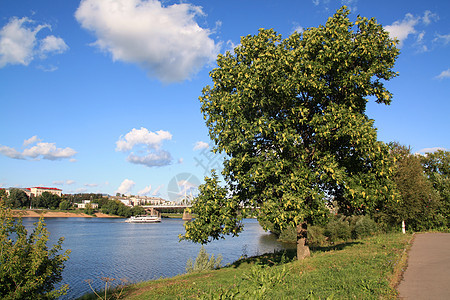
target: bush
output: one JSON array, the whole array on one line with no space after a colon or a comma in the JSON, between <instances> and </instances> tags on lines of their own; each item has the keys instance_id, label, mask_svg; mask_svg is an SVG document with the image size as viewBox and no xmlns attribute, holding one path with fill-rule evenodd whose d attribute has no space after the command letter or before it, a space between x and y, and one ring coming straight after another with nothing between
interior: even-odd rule
<instances>
[{"instance_id":1,"label":"bush","mask_svg":"<svg viewBox=\"0 0 450 300\"><path fill-rule=\"evenodd\" d=\"M72 204L68 201L66 200L64 200L60 202L59 207L60 210L68 210L72 208Z\"/></svg>"},{"instance_id":2,"label":"bush","mask_svg":"<svg viewBox=\"0 0 450 300\"><path fill-rule=\"evenodd\" d=\"M324 235L327 237L330 242L343 241L349 240L351 237L351 232L349 224L345 219L344 217L338 217L333 220L332 220L326 225Z\"/></svg>"},{"instance_id":3,"label":"bush","mask_svg":"<svg viewBox=\"0 0 450 300\"><path fill-rule=\"evenodd\" d=\"M216 269L221 267L222 256L219 254L217 258L218 259L215 259L213 253L210 258L203 246L202 246L196 259L194 264L191 258L190 257L188 261L187 260L186 271L188 273L198 272L206 270L211 270Z\"/></svg>"},{"instance_id":4,"label":"bush","mask_svg":"<svg viewBox=\"0 0 450 300\"><path fill-rule=\"evenodd\" d=\"M10 210L6 208L0 202L0 299L55 299L66 293L68 286L64 285L60 289L54 290L54 285L61 281L64 267L64 262L68 260L69 250L62 254L57 254L62 248L62 243L65 238L60 238L57 244L49 250L46 245L49 238L49 233L46 228L42 217L36 224L33 232L29 235L22 223L22 218L14 219Z\"/></svg>"},{"instance_id":5,"label":"bush","mask_svg":"<svg viewBox=\"0 0 450 300\"><path fill-rule=\"evenodd\" d=\"M369 217L367 216L360 216L352 229L352 237L356 239L357 238L362 238L367 237L373 235L378 232L378 228L376 222Z\"/></svg>"}]
</instances>

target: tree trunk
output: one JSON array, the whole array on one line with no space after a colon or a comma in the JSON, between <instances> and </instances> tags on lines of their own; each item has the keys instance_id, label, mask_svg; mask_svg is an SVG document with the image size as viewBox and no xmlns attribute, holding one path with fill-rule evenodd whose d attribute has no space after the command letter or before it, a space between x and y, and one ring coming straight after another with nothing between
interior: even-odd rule
<instances>
[{"instance_id":1,"label":"tree trunk","mask_svg":"<svg viewBox=\"0 0 450 300\"><path fill-rule=\"evenodd\" d=\"M302 224L297 226L297 259L300 260L310 256L310 252L309 247L307 244L307 225L308 224L304 223Z\"/></svg>"}]
</instances>

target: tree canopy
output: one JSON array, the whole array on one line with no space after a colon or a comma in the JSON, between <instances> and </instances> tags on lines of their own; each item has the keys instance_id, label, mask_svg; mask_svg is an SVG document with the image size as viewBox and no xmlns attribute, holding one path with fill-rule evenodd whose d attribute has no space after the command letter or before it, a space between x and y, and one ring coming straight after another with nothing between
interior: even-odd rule
<instances>
[{"instance_id":1,"label":"tree canopy","mask_svg":"<svg viewBox=\"0 0 450 300\"><path fill-rule=\"evenodd\" d=\"M402 221L406 222L406 229L411 230L424 230L437 227L442 226L443 216L439 214L440 205L437 190L433 189L433 186L424 173L424 169L422 165L420 156L412 154L410 148L395 142L389 144L391 154L396 160L393 178L399 195L398 202L392 203L385 208L382 213L383 221L392 226L399 228Z\"/></svg>"},{"instance_id":2,"label":"tree canopy","mask_svg":"<svg viewBox=\"0 0 450 300\"><path fill-rule=\"evenodd\" d=\"M29 199L27 195L23 190L15 188L14 188L10 190L10 194L6 202L10 207L15 208L20 208L29 205Z\"/></svg>"},{"instance_id":3,"label":"tree canopy","mask_svg":"<svg viewBox=\"0 0 450 300\"><path fill-rule=\"evenodd\" d=\"M193 211L199 215L193 222L187 223L184 238L204 243L228 234L237 235L242 229L241 219L253 212L250 208L257 208L259 220L269 222L278 228L316 222L326 216L328 202L338 205L340 211L347 214L373 214L388 202L395 200L394 186L390 177L393 171L386 144L378 141L373 122L365 113L367 100L373 97L377 103L390 104L392 96L382 83L398 75L392 69L399 52L394 41L376 20L358 16L354 23L349 20L347 7L342 7L323 26L308 28L302 33L296 32L284 39L272 29L260 29L258 34L245 36L233 51L217 57L217 67L210 72L214 85L205 87L200 98L202 111L211 138L215 144L213 151L227 153L222 173L227 187L219 187L217 176L213 174L200 189L200 194L193 206Z\"/></svg>"},{"instance_id":4,"label":"tree canopy","mask_svg":"<svg viewBox=\"0 0 450 300\"><path fill-rule=\"evenodd\" d=\"M450 225L450 151L438 150L432 153L427 153L420 157L426 175L431 182L434 188L438 192L440 199L441 204L440 207L440 212L444 219L445 217L445 224L448 228Z\"/></svg>"}]
</instances>

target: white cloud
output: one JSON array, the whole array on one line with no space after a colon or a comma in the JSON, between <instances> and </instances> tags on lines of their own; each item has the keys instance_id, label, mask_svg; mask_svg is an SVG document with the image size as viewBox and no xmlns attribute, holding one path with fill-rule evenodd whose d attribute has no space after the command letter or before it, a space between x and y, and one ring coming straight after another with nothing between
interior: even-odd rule
<instances>
[{"instance_id":1,"label":"white cloud","mask_svg":"<svg viewBox=\"0 0 450 300\"><path fill-rule=\"evenodd\" d=\"M448 69L443 71L437 76L436 77L437 79L441 79L450 78L450 68Z\"/></svg>"},{"instance_id":2,"label":"white cloud","mask_svg":"<svg viewBox=\"0 0 450 300\"><path fill-rule=\"evenodd\" d=\"M148 186L143 189L139 191L138 192L137 194L141 196L148 195L150 192L152 188L150 184L149 186Z\"/></svg>"},{"instance_id":3,"label":"white cloud","mask_svg":"<svg viewBox=\"0 0 450 300\"><path fill-rule=\"evenodd\" d=\"M436 21L439 20L439 16L436 14L431 12L431 11L428 10L424 12L424 15L422 19L425 25L429 25L432 21Z\"/></svg>"},{"instance_id":4,"label":"white cloud","mask_svg":"<svg viewBox=\"0 0 450 300\"><path fill-rule=\"evenodd\" d=\"M24 140L23 146L25 147L31 144L42 141L40 140L36 135L26 140Z\"/></svg>"},{"instance_id":5,"label":"white cloud","mask_svg":"<svg viewBox=\"0 0 450 300\"><path fill-rule=\"evenodd\" d=\"M89 187L96 187L99 185L95 183L87 183L85 184L84 185L84 186Z\"/></svg>"},{"instance_id":6,"label":"white cloud","mask_svg":"<svg viewBox=\"0 0 450 300\"><path fill-rule=\"evenodd\" d=\"M417 32L414 28L418 23L420 21L420 17L414 17L412 14L408 13L402 21L397 21L390 25L383 27L388 31L391 38L397 38L399 41L399 46L402 47L404 40L411 34L413 34Z\"/></svg>"},{"instance_id":7,"label":"white cloud","mask_svg":"<svg viewBox=\"0 0 450 300\"><path fill-rule=\"evenodd\" d=\"M83 193L87 192L87 189L85 188L78 188L78 190L77 188L75 192L78 193Z\"/></svg>"},{"instance_id":8,"label":"white cloud","mask_svg":"<svg viewBox=\"0 0 450 300\"><path fill-rule=\"evenodd\" d=\"M170 153L166 151L162 150L154 152L153 152L143 156L137 155L136 156L133 152L128 156L127 161L136 164L140 164L144 165L148 167L163 166L169 165L172 161L172 157Z\"/></svg>"},{"instance_id":9,"label":"white cloud","mask_svg":"<svg viewBox=\"0 0 450 300\"><path fill-rule=\"evenodd\" d=\"M116 193L125 194L129 193L134 186L135 184L135 182L131 180L127 179L125 179L121 184L117 190Z\"/></svg>"},{"instance_id":10,"label":"white cloud","mask_svg":"<svg viewBox=\"0 0 450 300\"><path fill-rule=\"evenodd\" d=\"M34 136L24 141L24 146L29 146L37 142L38 143L34 146L24 149L22 153L13 148L6 146L0 145L0 153L8 157L15 159L24 159L31 158L37 160L44 159L51 160L66 159L64 158L72 159L77 152L73 149L68 147L64 148L57 148L55 143L40 142L41 140L36 136Z\"/></svg>"},{"instance_id":11,"label":"white cloud","mask_svg":"<svg viewBox=\"0 0 450 300\"><path fill-rule=\"evenodd\" d=\"M13 148L6 146L4 146L0 145L0 154L1 154L14 159L25 159L25 158L22 153L21 153Z\"/></svg>"},{"instance_id":12,"label":"white cloud","mask_svg":"<svg viewBox=\"0 0 450 300\"><path fill-rule=\"evenodd\" d=\"M21 64L27 66L34 59L36 55L41 55L45 52L62 53L68 49L68 47L62 39L54 36L47 36L41 40L37 39L37 35L42 29L46 28L51 29L49 24L31 26L35 22L25 17L20 19L14 16L0 31L0 68L2 68L9 64ZM37 48L40 43L41 49Z\"/></svg>"},{"instance_id":13,"label":"white cloud","mask_svg":"<svg viewBox=\"0 0 450 300\"><path fill-rule=\"evenodd\" d=\"M56 37L52 35L44 38L40 43L40 53L45 56L48 53L54 53L59 54L64 52L68 50L69 48L62 38Z\"/></svg>"},{"instance_id":14,"label":"white cloud","mask_svg":"<svg viewBox=\"0 0 450 300\"><path fill-rule=\"evenodd\" d=\"M193 149L194 151L199 150L205 149L209 148L209 144L205 142L201 141L197 141L195 144L194 148Z\"/></svg>"},{"instance_id":15,"label":"white cloud","mask_svg":"<svg viewBox=\"0 0 450 300\"><path fill-rule=\"evenodd\" d=\"M65 184L70 185L74 184L76 182L73 180L69 180L63 181L65 180L61 180L59 181L53 181L53 184L62 186L63 185Z\"/></svg>"},{"instance_id":16,"label":"white cloud","mask_svg":"<svg viewBox=\"0 0 450 300\"><path fill-rule=\"evenodd\" d=\"M41 142L36 145L23 151L23 155L31 158L40 159L39 157L49 160L54 160L66 158L70 158L76 154L77 152L71 148L67 147L63 149L64 148L57 148L54 143L47 143Z\"/></svg>"},{"instance_id":17,"label":"white cloud","mask_svg":"<svg viewBox=\"0 0 450 300\"><path fill-rule=\"evenodd\" d=\"M159 0L83 0L74 15L82 27L93 32L97 40L93 44L102 50L111 54L114 61L118 60L137 64L146 71L150 77L155 77L164 82L174 82L184 80L197 71L205 64L214 60L218 52L219 46L209 37L212 31L201 27L195 22L195 17L204 15L201 7L186 3L175 4L168 6L163 6Z\"/></svg>"},{"instance_id":18,"label":"white cloud","mask_svg":"<svg viewBox=\"0 0 450 300\"><path fill-rule=\"evenodd\" d=\"M418 151L418 153L432 153L439 150L443 150L445 151L446 149L442 147L433 147L429 148L424 148Z\"/></svg>"},{"instance_id":19,"label":"white cloud","mask_svg":"<svg viewBox=\"0 0 450 300\"><path fill-rule=\"evenodd\" d=\"M391 38L397 38L399 41L399 47L402 47L405 40L411 35L417 35L416 39L416 43L419 47L421 51L426 51L428 50L427 46L421 44L425 35L425 31L417 32L416 27L420 25L429 25L430 23L439 19L438 15L428 10L424 12L423 17L415 16L410 13L406 14L403 20L399 21L395 21L393 24L383 27L388 31Z\"/></svg>"},{"instance_id":20,"label":"white cloud","mask_svg":"<svg viewBox=\"0 0 450 300\"><path fill-rule=\"evenodd\" d=\"M444 35L436 34L436 38L433 40L434 42L442 40L445 45L449 43L450 43L450 34Z\"/></svg>"},{"instance_id":21,"label":"white cloud","mask_svg":"<svg viewBox=\"0 0 450 300\"><path fill-rule=\"evenodd\" d=\"M346 5L352 12L356 12L357 10L357 4L358 0L341 0L341 4L344 5Z\"/></svg>"},{"instance_id":22,"label":"white cloud","mask_svg":"<svg viewBox=\"0 0 450 300\"><path fill-rule=\"evenodd\" d=\"M169 132L161 130L155 132L147 131L149 130L141 126L141 129L136 129L134 128L123 137L120 137L116 144L116 151L128 151L132 149L135 145L142 144L147 146L153 149L159 149L161 145L164 140L171 140L172 136Z\"/></svg>"},{"instance_id":23,"label":"white cloud","mask_svg":"<svg viewBox=\"0 0 450 300\"><path fill-rule=\"evenodd\" d=\"M159 193L160 189L164 187L164 185L161 185L159 186L153 191L152 196L155 196L161 194Z\"/></svg>"},{"instance_id":24,"label":"white cloud","mask_svg":"<svg viewBox=\"0 0 450 300\"><path fill-rule=\"evenodd\" d=\"M141 129L136 129L134 128L123 137L121 136L116 143L116 151L126 152L131 150L136 147L140 148L139 154L130 153L126 160L135 164L141 164L149 167L160 166L164 166L170 164L172 160L172 157L170 153L161 149L163 141L172 139L172 135L167 131L160 130L156 132L152 132L145 128L141 127Z\"/></svg>"}]
</instances>

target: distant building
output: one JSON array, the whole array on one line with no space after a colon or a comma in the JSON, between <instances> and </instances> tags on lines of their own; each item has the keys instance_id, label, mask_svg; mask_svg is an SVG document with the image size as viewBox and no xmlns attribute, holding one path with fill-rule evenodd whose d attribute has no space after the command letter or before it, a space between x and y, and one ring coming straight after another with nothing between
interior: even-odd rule
<instances>
[{"instance_id":1,"label":"distant building","mask_svg":"<svg viewBox=\"0 0 450 300\"><path fill-rule=\"evenodd\" d=\"M130 207L133 206L132 203L132 201L127 199L117 199L125 205Z\"/></svg>"},{"instance_id":2,"label":"distant building","mask_svg":"<svg viewBox=\"0 0 450 300\"><path fill-rule=\"evenodd\" d=\"M91 208L94 209L98 209L98 203L91 203L90 200L83 200L82 203L76 203L74 204L78 207L76 208L81 208L85 209L88 204L90 204Z\"/></svg>"},{"instance_id":3,"label":"distant building","mask_svg":"<svg viewBox=\"0 0 450 300\"><path fill-rule=\"evenodd\" d=\"M57 188L39 187L30 187L32 188L27 188L30 190L31 194L31 196L36 197L40 196L43 194L41 193L48 192L57 195L60 197L62 196L62 190Z\"/></svg>"},{"instance_id":4,"label":"distant building","mask_svg":"<svg viewBox=\"0 0 450 300\"><path fill-rule=\"evenodd\" d=\"M120 196L112 196L108 198L111 200L117 200L121 202L125 205L130 207L134 206L149 205L163 205L167 203L167 200L158 197L138 196L118 197Z\"/></svg>"}]
</instances>

